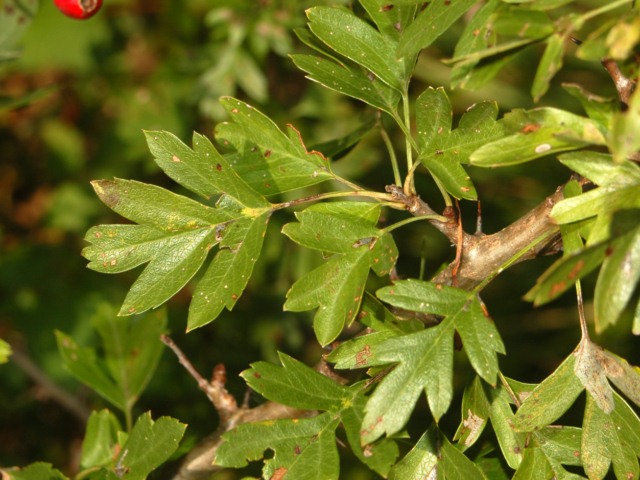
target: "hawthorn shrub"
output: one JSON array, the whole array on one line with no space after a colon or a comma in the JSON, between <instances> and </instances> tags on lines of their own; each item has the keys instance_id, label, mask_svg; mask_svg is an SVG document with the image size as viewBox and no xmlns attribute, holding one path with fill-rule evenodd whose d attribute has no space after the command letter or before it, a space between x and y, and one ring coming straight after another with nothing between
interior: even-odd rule
<instances>
[{"instance_id":1,"label":"hawthorn shrub","mask_svg":"<svg viewBox=\"0 0 640 480\"><path fill-rule=\"evenodd\" d=\"M55 333L66 368L122 412L122 420L109 410L93 411L88 421L78 478L141 479L174 456L186 427L177 419L134 414L134 405L152 377L165 344L172 349L216 409L220 420L215 433L182 451L175 479L208 478L222 468L242 468L259 461L263 479L347 479L340 467L352 456L369 469L373 479L499 479L638 478L640 449L640 371L595 339L614 326L640 335L640 307L637 284L640 277L640 95L635 91L640 7L628 0L603 3L565 0L433 0L429 2L362 0L349 6L318 6L306 9L307 27L295 31L305 48L290 59L311 81L366 105L360 127L332 141L313 146L293 123L281 126L248 102L227 95L219 100L228 120L215 126L214 140L195 132L189 145L167 131L144 131L149 150L159 168L180 187L179 193L148 183L117 178L92 181L97 197L128 223L99 225L88 230L83 255L96 272L115 274L146 265L130 288L116 317L108 308L93 321L103 343L100 355L61 332ZM279 236L311 252L287 292L281 308L290 312L310 312L315 340L325 353L315 366L280 352L279 363L257 361L241 374L248 387L266 400L256 405L240 402L227 390L225 368L220 364L206 381L168 335L164 304L187 287L190 297L186 328L194 336L240 300L268 243ZM565 358L536 385L502 373L511 356L484 300L485 289L515 263L540 261L549 254L557 257L537 279L522 278L524 298L538 307L574 290L578 342L560 354ZM413 70L426 48L433 57L437 39L452 32L458 35L454 50L439 60L450 66L450 87L476 89L490 83L523 50L542 46L530 93L535 103L545 95L568 54L603 66L601 74L609 77L617 97L606 99L578 83L562 83L562 90L582 106L582 115L553 104L502 111L494 99L471 104L455 122L450 91L438 85L416 86ZM480 210L471 223L466 205L481 205L474 175L497 175L517 164L556 161L571 171L561 185L550 185L545 199L496 233L483 233ZM451 262L427 274L403 267L402 231L412 224L429 225L428 236L441 236L451 244ZM339 167L339 160L372 135L381 135L388 166L383 188L368 187ZM3 473L11 479L67 478L48 464L40 463ZM290 218L281 228L269 228L275 218ZM295 217L278 217L282 211L294 212ZM511 329L525 328L516 318Z\"/></svg>"}]
</instances>

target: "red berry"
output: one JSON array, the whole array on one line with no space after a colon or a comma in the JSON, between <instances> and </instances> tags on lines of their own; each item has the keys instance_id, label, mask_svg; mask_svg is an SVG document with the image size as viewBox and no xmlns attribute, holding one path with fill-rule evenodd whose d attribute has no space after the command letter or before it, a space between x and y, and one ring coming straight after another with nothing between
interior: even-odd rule
<instances>
[{"instance_id":1,"label":"red berry","mask_svg":"<svg viewBox=\"0 0 640 480\"><path fill-rule=\"evenodd\" d=\"M75 19L88 19L99 11L104 0L54 0L54 3L59 10L64 14Z\"/></svg>"}]
</instances>

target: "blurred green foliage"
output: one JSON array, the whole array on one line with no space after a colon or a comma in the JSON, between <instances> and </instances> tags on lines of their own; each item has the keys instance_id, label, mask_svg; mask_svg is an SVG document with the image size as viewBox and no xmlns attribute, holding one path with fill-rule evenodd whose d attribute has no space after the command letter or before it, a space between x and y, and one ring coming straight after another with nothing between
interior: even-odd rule
<instances>
[{"instance_id":1,"label":"blurred green foliage","mask_svg":"<svg viewBox=\"0 0 640 480\"><path fill-rule=\"evenodd\" d=\"M83 234L92 224L111 223L116 217L100 204L88 182L97 178L125 177L177 188L160 174L148 151L142 130L169 130L186 141L193 129L211 137L213 125L226 117L217 97L230 94L252 103L280 125L292 122L307 140L319 144L357 129L363 122L364 106L311 83L287 56L304 50L292 30L305 24L304 8L324 2L308 0L187 0L179 2L144 0L107 0L100 14L83 23L62 16L49 2L3 0L0 8L24 7L25 22L4 19L0 23L0 325L0 337L12 344L14 361L0 367L0 465L23 465L43 459L70 473L78 469L78 444L84 433L87 407L100 408L102 401L79 384L63 369L53 330L62 330L80 344L98 344L91 320L107 302L118 306L135 275L104 276L87 270L80 254ZM321 353L313 338L309 317L281 311L284 292L318 260L307 251L295 248L282 236L270 235L248 289L232 313L224 313L218 321L193 335L183 336L189 294L179 295L169 303L169 329L203 373L222 360L229 370L230 390L241 399L245 386L236 375L257 359L275 360L278 349L311 363ZM519 265L498 278L484 294L511 355L504 374L537 382L577 343L576 314L571 299L535 311L520 299L550 262L545 260L534 265ZM544 161L497 171L470 168L480 198L485 231L492 232L516 219L566 180L569 171L556 162ZM216 414L173 357L164 356L135 413L151 409L155 416L170 415L189 425L186 438L199 438L216 428ZM609 34L605 24L595 30L579 32L587 42L579 49L568 46L564 65L540 102L579 112L579 103L558 86L564 81L576 81L598 95L614 96L614 88L598 62L602 44L595 40ZM456 117L475 101L497 99L501 108L532 106L530 92L542 46L517 52L509 65L480 90L454 90L450 96ZM428 226L413 224L397 240L400 249L410 253L400 258L401 275L417 276L424 258L428 275L453 255L445 239L431 236ZM378 189L393 181L380 163L386 153L380 138L371 134L347 156L337 161L334 170ZM456 25L419 57L415 75L416 93L426 85L449 86L450 67L436 59L452 55L463 26ZM640 358L625 334L607 331L603 344L616 344L616 352L636 364ZM425 199L438 205L438 195L429 178L420 175L416 181ZM65 406L42 378L62 387L62 395L79 399L79 406ZM475 223L476 204L462 205L464 222ZM268 228L278 232L291 217L278 213ZM601 2L586 0L578 4L584 10ZM367 473L352 472L348 478L369 478ZM538 349L535 364L526 351ZM616 36L630 35L619 27ZM7 349L0 343L0 359Z\"/></svg>"}]
</instances>

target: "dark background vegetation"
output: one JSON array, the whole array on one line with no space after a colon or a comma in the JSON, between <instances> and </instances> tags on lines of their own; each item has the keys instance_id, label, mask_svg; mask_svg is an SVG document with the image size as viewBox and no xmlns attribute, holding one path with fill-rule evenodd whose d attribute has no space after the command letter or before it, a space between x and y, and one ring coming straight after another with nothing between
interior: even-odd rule
<instances>
[{"instance_id":1,"label":"dark background vegetation","mask_svg":"<svg viewBox=\"0 0 640 480\"><path fill-rule=\"evenodd\" d=\"M192 129L212 137L215 123L225 120L216 98L232 94L261 109L279 124L293 123L310 145L345 135L371 117L370 109L306 80L286 55L302 49L291 29L305 25L304 9L312 4L337 2L282 0L188 0L177 2L153 0L106 0L103 10L89 21L77 22L63 16L45 0L22 41L21 58L0 64L0 96L18 101L33 94L33 99L15 108L0 108L0 336L11 343L17 355L0 369L0 466L23 465L43 459L70 473L77 467L85 411L106 407L105 402L73 379L64 369L55 345L54 329L63 330L85 346L97 343L90 320L101 304L118 307L137 272L110 277L87 270L81 254L84 233L91 225L123 221L99 202L88 181L118 176L175 188L156 166L146 147L142 129L167 129L189 143ZM226 363L231 390L241 399L246 390L236 374L258 359L274 360L278 349L312 364L322 353L313 338L309 315L282 312L283 295L312 259L282 236L271 235L250 286L232 313L224 313L215 323L184 336L189 295L188 288L169 302L171 334L206 377L217 362ZM540 382L580 341L575 301L570 294L538 311L520 299L553 259L544 259L515 267L494 281L483 296L503 335L509 356L502 366L505 374L523 381ZM491 233L513 221L567 180L570 173L551 159L497 171L470 169L482 200L483 226ZM136 412L152 410L154 417L170 415L188 424L184 449L217 426L217 414L171 354L166 353ZM496 99L503 110L533 105L528 92L540 50L528 49L482 92L453 91L451 99L458 113L481 99ZM455 254L444 238L429 226L414 223L398 232L397 242L401 252L398 274L417 277L422 261L428 275ZM374 132L334 166L358 182L380 190L393 181L384 147ZM569 52L565 66L541 103L579 111L576 102L558 86L563 81L579 82L598 95L614 96L614 87L599 64L574 59ZM451 55L460 28L452 30L420 57L413 88L417 94L427 85L448 85L448 68L437 60ZM639 356L631 351L627 322L619 323L621 332L609 331L600 342L637 364ZM439 205L434 185L421 174L416 182L422 197ZM77 402L75 407L64 408L45 379L62 389L62 396ZM473 229L477 205L463 205L464 222ZM270 228L277 230L291 217L286 213L277 215ZM346 469L345 478L369 478L367 473ZM454 425L460 420L453 408L444 423ZM468 380L463 369L457 378L460 385ZM593 280L585 282L588 299Z\"/></svg>"}]
</instances>

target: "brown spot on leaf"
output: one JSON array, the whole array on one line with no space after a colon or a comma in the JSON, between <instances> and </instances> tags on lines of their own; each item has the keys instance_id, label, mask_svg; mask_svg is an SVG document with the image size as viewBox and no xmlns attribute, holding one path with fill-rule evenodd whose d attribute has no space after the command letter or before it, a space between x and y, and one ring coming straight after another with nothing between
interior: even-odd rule
<instances>
[{"instance_id":1,"label":"brown spot on leaf","mask_svg":"<svg viewBox=\"0 0 640 480\"><path fill-rule=\"evenodd\" d=\"M223 168L221 164L219 163L217 163L216 166L216 170L218 171L222 171Z\"/></svg>"},{"instance_id":2,"label":"brown spot on leaf","mask_svg":"<svg viewBox=\"0 0 640 480\"><path fill-rule=\"evenodd\" d=\"M280 480L284 479L286 474L288 473L288 469L284 467L278 467L280 468L276 469L273 475L270 480Z\"/></svg>"},{"instance_id":3,"label":"brown spot on leaf","mask_svg":"<svg viewBox=\"0 0 640 480\"><path fill-rule=\"evenodd\" d=\"M372 356L371 352L370 347L369 345L365 345L363 349L356 354L356 361L355 366L358 367L362 367L367 365L368 363L369 358Z\"/></svg>"},{"instance_id":4,"label":"brown spot on leaf","mask_svg":"<svg viewBox=\"0 0 640 480\"><path fill-rule=\"evenodd\" d=\"M270 150L266 150L264 153L264 157L267 158L271 156L272 151Z\"/></svg>"},{"instance_id":5,"label":"brown spot on leaf","mask_svg":"<svg viewBox=\"0 0 640 480\"><path fill-rule=\"evenodd\" d=\"M253 377L259 379L261 378L261 374L257 373L259 372L254 372L253 376L255 376Z\"/></svg>"},{"instance_id":6,"label":"brown spot on leaf","mask_svg":"<svg viewBox=\"0 0 640 480\"><path fill-rule=\"evenodd\" d=\"M296 445L294 448L294 452L296 455L300 455L302 452L302 451L299 445Z\"/></svg>"},{"instance_id":7,"label":"brown spot on leaf","mask_svg":"<svg viewBox=\"0 0 640 480\"><path fill-rule=\"evenodd\" d=\"M236 108L233 108L231 111L231 113L235 113L234 114L239 112L240 111Z\"/></svg>"},{"instance_id":8,"label":"brown spot on leaf","mask_svg":"<svg viewBox=\"0 0 640 480\"><path fill-rule=\"evenodd\" d=\"M564 291L566 288L566 284L564 281L560 281L552 286L551 291L551 295L555 295L560 293Z\"/></svg>"},{"instance_id":9,"label":"brown spot on leaf","mask_svg":"<svg viewBox=\"0 0 640 480\"><path fill-rule=\"evenodd\" d=\"M389 4L382 6L381 11L386 12L391 10L395 7L394 6L393 4Z\"/></svg>"},{"instance_id":10,"label":"brown spot on leaf","mask_svg":"<svg viewBox=\"0 0 640 480\"><path fill-rule=\"evenodd\" d=\"M584 267L584 262L581 258L576 264L568 274L568 278L572 280L576 278L579 273Z\"/></svg>"},{"instance_id":11,"label":"brown spot on leaf","mask_svg":"<svg viewBox=\"0 0 640 480\"><path fill-rule=\"evenodd\" d=\"M540 129L541 125L534 123L529 123L531 124L526 124L521 130L521 132L526 134L534 132Z\"/></svg>"}]
</instances>

